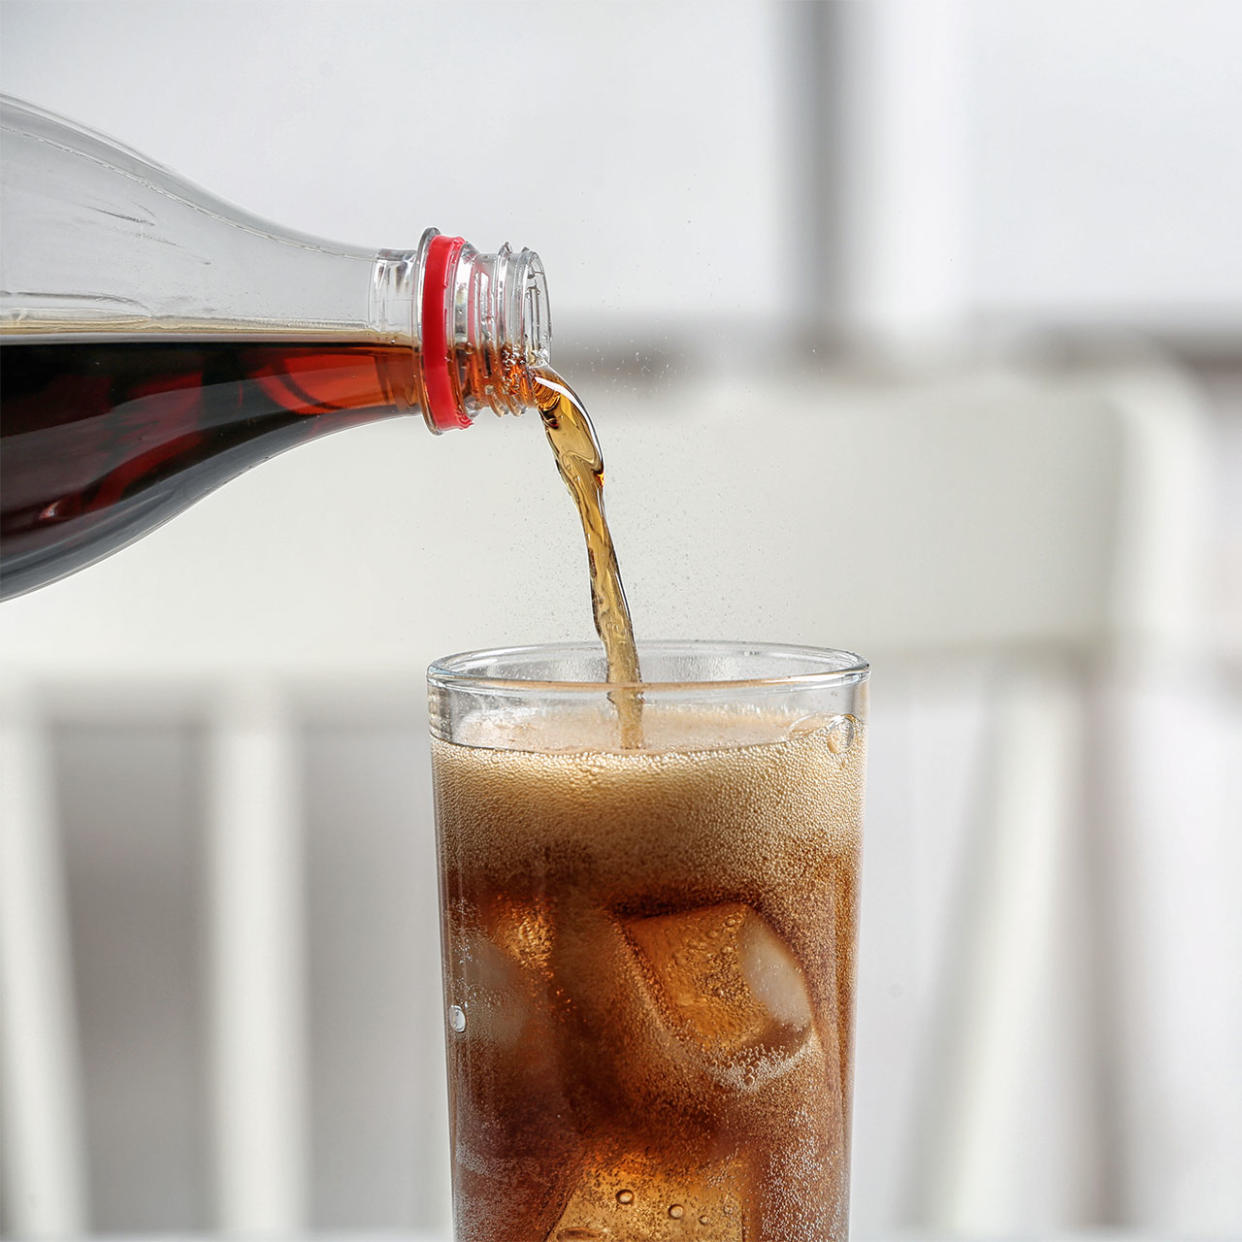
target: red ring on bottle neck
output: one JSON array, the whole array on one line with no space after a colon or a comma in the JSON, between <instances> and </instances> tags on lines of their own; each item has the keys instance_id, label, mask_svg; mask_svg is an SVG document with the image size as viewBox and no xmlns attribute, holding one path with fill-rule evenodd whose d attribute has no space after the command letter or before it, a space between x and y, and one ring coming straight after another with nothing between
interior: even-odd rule
<instances>
[{"instance_id":1,"label":"red ring on bottle neck","mask_svg":"<svg viewBox=\"0 0 1242 1242\"><path fill-rule=\"evenodd\" d=\"M428 242L423 273L422 313L420 321L423 382L431 421L437 431L469 427L473 424L460 404L451 376L452 352L448 338L446 309L450 300L450 286L458 258L465 244L464 238L437 235Z\"/></svg>"}]
</instances>

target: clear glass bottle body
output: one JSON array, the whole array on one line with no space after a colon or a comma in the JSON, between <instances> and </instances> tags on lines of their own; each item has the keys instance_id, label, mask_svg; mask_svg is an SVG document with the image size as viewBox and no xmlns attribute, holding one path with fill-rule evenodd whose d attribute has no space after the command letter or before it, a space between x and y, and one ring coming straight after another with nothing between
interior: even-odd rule
<instances>
[{"instance_id":1,"label":"clear glass bottle body","mask_svg":"<svg viewBox=\"0 0 1242 1242\"><path fill-rule=\"evenodd\" d=\"M20 593L79 569L139 537L227 479L284 449L343 427L403 413L421 413L432 431L468 426L480 411L511 412L529 404L530 371L547 363L550 335L546 286L539 257L530 251L481 254L462 240L427 231L417 249L376 251L341 245L285 230L232 207L112 141L17 101L2 99L0 109L4 158L0 166L0 341L3 345L0 465L0 598Z\"/></svg>"}]
</instances>

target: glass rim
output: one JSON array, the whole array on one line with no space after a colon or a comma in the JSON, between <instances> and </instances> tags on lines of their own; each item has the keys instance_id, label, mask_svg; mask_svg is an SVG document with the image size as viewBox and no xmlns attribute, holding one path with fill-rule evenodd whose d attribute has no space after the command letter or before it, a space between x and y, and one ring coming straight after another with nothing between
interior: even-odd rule
<instances>
[{"instance_id":1,"label":"glass rim","mask_svg":"<svg viewBox=\"0 0 1242 1242\"><path fill-rule=\"evenodd\" d=\"M498 693L604 693L627 688L649 694L724 691L818 689L851 685L868 680L871 664L853 651L794 644L706 640L654 640L637 642L640 665L644 654L690 654L763 657L822 664L820 668L782 675L744 678L625 682L567 680L486 675L471 671L485 665L531 657L548 657L557 654L603 656L603 646L597 642L553 642L471 650L433 660L427 670L427 683L436 689Z\"/></svg>"}]
</instances>

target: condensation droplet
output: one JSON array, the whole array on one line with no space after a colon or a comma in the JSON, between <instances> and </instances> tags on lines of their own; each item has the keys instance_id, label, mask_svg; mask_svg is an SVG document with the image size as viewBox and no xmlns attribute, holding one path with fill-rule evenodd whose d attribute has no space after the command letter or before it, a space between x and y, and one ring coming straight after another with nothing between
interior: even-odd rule
<instances>
[{"instance_id":1,"label":"condensation droplet","mask_svg":"<svg viewBox=\"0 0 1242 1242\"><path fill-rule=\"evenodd\" d=\"M705 1226L709 1223L709 1216L706 1214L701 1214L698 1219L700 1225Z\"/></svg>"},{"instance_id":2,"label":"condensation droplet","mask_svg":"<svg viewBox=\"0 0 1242 1242\"><path fill-rule=\"evenodd\" d=\"M846 752L852 747L856 732L854 718L845 714L834 718L827 728L827 740L829 748L832 752L838 754Z\"/></svg>"},{"instance_id":3,"label":"condensation droplet","mask_svg":"<svg viewBox=\"0 0 1242 1242\"><path fill-rule=\"evenodd\" d=\"M453 1031L460 1034L465 1031L467 1023L466 1015L464 1009L458 1005L452 1005L449 1010L449 1021Z\"/></svg>"},{"instance_id":4,"label":"condensation droplet","mask_svg":"<svg viewBox=\"0 0 1242 1242\"><path fill-rule=\"evenodd\" d=\"M671 1204L668 1210L669 1217L673 1219L681 1219L684 1214L684 1207L679 1204Z\"/></svg>"},{"instance_id":5,"label":"condensation droplet","mask_svg":"<svg viewBox=\"0 0 1242 1242\"><path fill-rule=\"evenodd\" d=\"M619 1204L624 1205L633 1204L635 1196L632 1190L624 1189L617 1192L616 1197Z\"/></svg>"}]
</instances>

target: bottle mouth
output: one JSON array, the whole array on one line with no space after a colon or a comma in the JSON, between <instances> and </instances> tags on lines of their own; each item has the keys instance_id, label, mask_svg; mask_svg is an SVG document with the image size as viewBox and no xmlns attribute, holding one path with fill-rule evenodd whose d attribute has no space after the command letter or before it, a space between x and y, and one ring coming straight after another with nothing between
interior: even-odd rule
<instances>
[{"instance_id":1,"label":"bottle mouth","mask_svg":"<svg viewBox=\"0 0 1242 1242\"><path fill-rule=\"evenodd\" d=\"M527 365L533 369L545 367L550 364L551 326L546 276L539 254L529 249L523 249L510 259L514 272L513 283L520 301L519 314L521 329L522 347Z\"/></svg>"},{"instance_id":2,"label":"bottle mouth","mask_svg":"<svg viewBox=\"0 0 1242 1242\"><path fill-rule=\"evenodd\" d=\"M529 248L515 253L506 243L494 254L480 254L461 237L446 237L428 229L421 244L420 344L428 424L436 431L469 426L481 408L491 408L496 414L516 413L532 405L532 372L549 365L551 328L546 278L541 259Z\"/></svg>"}]
</instances>

